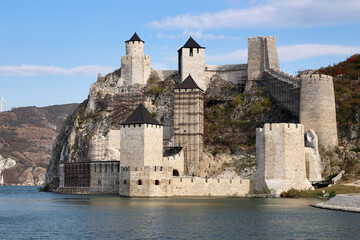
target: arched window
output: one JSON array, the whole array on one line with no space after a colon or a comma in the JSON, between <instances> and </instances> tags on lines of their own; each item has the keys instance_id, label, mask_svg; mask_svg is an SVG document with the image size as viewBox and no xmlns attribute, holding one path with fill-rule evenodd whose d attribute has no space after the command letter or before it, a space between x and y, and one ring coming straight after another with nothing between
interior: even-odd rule
<instances>
[{"instance_id":1,"label":"arched window","mask_svg":"<svg viewBox=\"0 0 360 240\"><path fill-rule=\"evenodd\" d=\"M173 176L179 176L179 174L178 170L174 169L173 170Z\"/></svg>"},{"instance_id":2,"label":"arched window","mask_svg":"<svg viewBox=\"0 0 360 240\"><path fill-rule=\"evenodd\" d=\"M159 180L155 180L155 185L159 185L160 184Z\"/></svg>"},{"instance_id":3,"label":"arched window","mask_svg":"<svg viewBox=\"0 0 360 240\"><path fill-rule=\"evenodd\" d=\"M138 180L137 183L138 185L142 185L142 180Z\"/></svg>"},{"instance_id":4,"label":"arched window","mask_svg":"<svg viewBox=\"0 0 360 240\"><path fill-rule=\"evenodd\" d=\"M124 180L123 183L125 186L127 184L127 180Z\"/></svg>"}]
</instances>

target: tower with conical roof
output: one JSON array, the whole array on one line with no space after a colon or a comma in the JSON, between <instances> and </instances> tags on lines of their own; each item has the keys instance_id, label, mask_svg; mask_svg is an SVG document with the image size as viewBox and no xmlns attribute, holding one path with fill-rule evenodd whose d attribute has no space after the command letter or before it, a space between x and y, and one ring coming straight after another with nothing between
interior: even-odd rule
<instances>
[{"instance_id":1,"label":"tower with conical roof","mask_svg":"<svg viewBox=\"0 0 360 240\"><path fill-rule=\"evenodd\" d=\"M182 48L178 49L178 62L179 66L178 67L182 82L187 78L190 73L196 83L202 90L206 91L205 74L205 47L201 47L191 36Z\"/></svg>"},{"instance_id":2,"label":"tower with conical roof","mask_svg":"<svg viewBox=\"0 0 360 240\"><path fill-rule=\"evenodd\" d=\"M125 41L126 49L126 55L121 57L121 77L124 81L124 85L142 84L146 84L151 72L150 57L149 55L144 55L144 41L138 36L136 32L129 40Z\"/></svg>"},{"instance_id":3,"label":"tower with conical roof","mask_svg":"<svg viewBox=\"0 0 360 240\"><path fill-rule=\"evenodd\" d=\"M138 167L149 166L158 166L162 165L163 149L163 127L142 104L139 104L132 114L128 117L126 121L120 124L121 128L120 133L120 162L122 166Z\"/></svg>"},{"instance_id":4,"label":"tower with conical roof","mask_svg":"<svg viewBox=\"0 0 360 240\"><path fill-rule=\"evenodd\" d=\"M190 74L187 77L181 84L174 88L174 142L183 147L184 153L184 164L185 174L192 175L198 175L200 168L200 162L202 158L203 147L204 121L204 104L203 99L204 91L199 87Z\"/></svg>"}]
</instances>

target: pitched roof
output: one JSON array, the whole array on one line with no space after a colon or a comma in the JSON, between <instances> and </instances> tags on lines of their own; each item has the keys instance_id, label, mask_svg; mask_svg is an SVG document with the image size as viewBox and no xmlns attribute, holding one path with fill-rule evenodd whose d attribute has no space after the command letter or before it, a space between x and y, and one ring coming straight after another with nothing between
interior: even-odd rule
<instances>
[{"instance_id":1,"label":"pitched roof","mask_svg":"<svg viewBox=\"0 0 360 240\"><path fill-rule=\"evenodd\" d=\"M179 50L183 48L204 48L206 47L202 47L190 36L186 43L185 42L184 46L179 49Z\"/></svg>"},{"instance_id":2,"label":"pitched roof","mask_svg":"<svg viewBox=\"0 0 360 240\"><path fill-rule=\"evenodd\" d=\"M193 78L192 78L190 74L189 75L189 76L177 86L173 89L195 89L195 88L199 89L203 91L196 83Z\"/></svg>"},{"instance_id":3,"label":"pitched roof","mask_svg":"<svg viewBox=\"0 0 360 240\"><path fill-rule=\"evenodd\" d=\"M151 114L143 105L143 104L140 103L138 106L126 120L125 122L121 123L121 125L130 124L140 124L145 123L157 125L161 125Z\"/></svg>"},{"instance_id":4,"label":"pitched roof","mask_svg":"<svg viewBox=\"0 0 360 240\"><path fill-rule=\"evenodd\" d=\"M136 32L134 34L130 39L126 41L126 43L132 41L139 41L143 42L145 41L141 40L139 36L138 36Z\"/></svg>"}]
</instances>

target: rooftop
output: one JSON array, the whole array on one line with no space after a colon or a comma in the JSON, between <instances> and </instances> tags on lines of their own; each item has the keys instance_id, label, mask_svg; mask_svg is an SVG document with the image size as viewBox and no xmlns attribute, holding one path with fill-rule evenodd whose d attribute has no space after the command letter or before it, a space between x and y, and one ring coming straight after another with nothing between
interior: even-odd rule
<instances>
[{"instance_id":1,"label":"rooftop","mask_svg":"<svg viewBox=\"0 0 360 240\"><path fill-rule=\"evenodd\" d=\"M138 106L126 120L125 122L121 123L121 125L132 124L140 124L144 123L157 125L161 125L151 114L144 106L144 105L140 103Z\"/></svg>"},{"instance_id":2,"label":"rooftop","mask_svg":"<svg viewBox=\"0 0 360 240\"><path fill-rule=\"evenodd\" d=\"M182 48L204 48L206 47L202 47L190 36L188 40L183 47L182 46L179 50Z\"/></svg>"},{"instance_id":3,"label":"rooftop","mask_svg":"<svg viewBox=\"0 0 360 240\"><path fill-rule=\"evenodd\" d=\"M127 39L126 43L132 41L140 41L144 43L144 41L140 39L141 38L137 35L136 31L133 36L128 40Z\"/></svg>"},{"instance_id":4,"label":"rooftop","mask_svg":"<svg viewBox=\"0 0 360 240\"><path fill-rule=\"evenodd\" d=\"M177 86L173 89L201 89L199 90L203 91L196 83L193 78L192 78L190 74L189 75L189 76Z\"/></svg>"}]
</instances>

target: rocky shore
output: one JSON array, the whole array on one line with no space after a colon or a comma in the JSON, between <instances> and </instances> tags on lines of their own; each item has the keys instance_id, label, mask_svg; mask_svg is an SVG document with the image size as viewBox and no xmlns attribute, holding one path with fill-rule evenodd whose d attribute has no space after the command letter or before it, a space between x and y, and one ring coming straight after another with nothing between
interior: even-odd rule
<instances>
[{"instance_id":1,"label":"rocky shore","mask_svg":"<svg viewBox=\"0 0 360 240\"><path fill-rule=\"evenodd\" d=\"M336 210L354 212L359 212L360 214L360 195L336 195L336 196L332 198L325 202L312 205L313 206L318 208Z\"/></svg>"}]
</instances>

